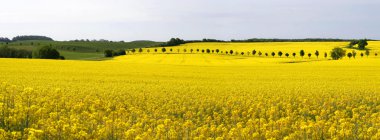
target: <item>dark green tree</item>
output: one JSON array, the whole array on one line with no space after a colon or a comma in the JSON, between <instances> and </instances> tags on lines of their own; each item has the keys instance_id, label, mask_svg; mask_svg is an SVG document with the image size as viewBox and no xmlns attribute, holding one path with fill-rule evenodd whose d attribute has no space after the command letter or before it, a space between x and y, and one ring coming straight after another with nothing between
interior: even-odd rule
<instances>
[{"instance_id":1,"label":"dark green tree","mask_svg":"<svg viewBox=\"0 0 380 140\"><path fill-rule=\"evenodd\" d=\"M278 56L282 57L283 54L280 50L278 53Z\"/></svg>"},{"instance_id":2,"label":"dark green tree","mask_svg":"<svg viewBox=\"0 0 380 140\"><path fill-rule=\"evenodd\" d=\"M295 59L296 54L297 53L294 53L292 54Z\"/></svg>"},{"instance_id":3,"label":"dark green tree","mask_svg":"<svg viewBox=\"0 0 380 140\"><path fill-rule=\"evenodd\" d=\"M274 52L271 53L272 57L274 57L276 53Z\"/></svg>"},{"instance_id":4,"label":"dark green tree","mask_svg":"<svg viewBox=\"0 0 380 140\"><path fill-rule=\"evenodd\" d=\"M165 53L166 52L166 48L164 47L161 49L162 53Z\"/></svg>"},{"instance_id":5,"label":"dark green tree","mask_svg":"<svg viewBox=\"0 0 380 140\"><path fill-rule=\"evenodd\" d=\"M286 53L285 56L288 57L289 57L289 53Z\"/></svg>"},{"instance_id":6,"label":"dark green tree","mask_svg":"<svg viewBox=\"0 0 380 140\"><path fill-rule=\"evenodd\" d=\"M49 46L41 46L43 47L39 47L34 50L33 51L33 58L50 59L59 59L60 57L60 53L55 49Z\"/></svg>"},{"instance_id":7,"label":"dark green tree","mask_svg":"<svg viewBox=\"0 0 380 140\"><path fill-rule=\"evenodd\" d=\"M352 56L352 53L350 51L347 55L349 58L349 60Z\"/></svg>"},{"instance_id":8,"label":"dark green tree","mask_svg":"<svg viewBox=\"0 0 380 140\"><path fill-rule=\"evenodd\" d=\"M304 54L305 56L305 51L303 50L300 51L300 55L303 59Z\"/></svg>"},{"instance_id":9,"label":"dark green tree","mask_svg":"<svg viewBox=\"0 0 380 140\"><path fill-rule=\"evenodd\" d=\"M362 39L364 40L359 40L358 43L358 47L360 50L364 50L365 48L368 44L366 39Z\"/></svg>"},{"instance_id":10,"label":"dark green tree","mask_svg":"<svg viewBox=\"0 0 380 140\"><path fill-rule=\"evenodd\" d=\"M255 55L256 54L256 50L253 50L252 53L252 55Z\"/></svg>"},{"instance_id":11,"label":"dark green tree","mask_svg":"<svg viewBox=\"0 0 380 140\"><path fill-rule=\"evenodd\" d=\"M365 54L367 57L367 59L370 54L370 52L371 51L367 50L366 49Z\"/></svg>"},{"instance_id":12,"label":"dark green tree","mask_svg":"<svg viewBox=\"0 0 380 140\"><path fill-rule=\"evenodd\" d=\"M319 56L319 52L320 51L316 50L315 54L318 59Z\"/></svg>"}]
</instances>

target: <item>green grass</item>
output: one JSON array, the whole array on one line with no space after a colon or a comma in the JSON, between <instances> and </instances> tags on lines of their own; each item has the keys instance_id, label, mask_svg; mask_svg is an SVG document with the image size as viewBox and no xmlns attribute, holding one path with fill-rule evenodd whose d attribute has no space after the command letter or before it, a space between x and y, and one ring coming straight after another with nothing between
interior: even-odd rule
<instances>
[{"instance_id":1,"label":"green grass","mask_svg":"<svg viewBox=\"0 0 380 140\"><path fill-rule=\"evenodd\" d=\"M80 52L64 51L60 50L62 51L59 51L61 55L65 57L65 59L72 60L100 60L107 59L105 58L103 53L90 53Z\"/></svg>"}]
</instances>

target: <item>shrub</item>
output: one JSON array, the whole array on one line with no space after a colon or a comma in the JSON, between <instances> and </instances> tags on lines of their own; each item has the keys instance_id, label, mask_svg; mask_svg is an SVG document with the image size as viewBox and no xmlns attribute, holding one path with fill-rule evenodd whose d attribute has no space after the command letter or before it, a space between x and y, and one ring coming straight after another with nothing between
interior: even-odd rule
<instances>
[{"instance_id":1,"label":"shrub","mask_svg":"<svg viewBox=\"0 0 380 140\"><path fill-rule=\"evenodd\" d=\"M117 55L126 55L126 51L122 49L118 50L116 52Z\"/></svg>"},{"instance_id":2,"label":"shrub","mask_svg":"<svg viewBox=\"0 0 380 140\"><path fill-rule=\"evenodd\" d=\"M112 50L105 50L104 52L104 56L107 57L113 57L114 53L114 51Z\"/></svg>"},{"instance_id":3,"label":"shrub","mask_svg":"<svg viewBox=\"0 0 380 140\"><path fill-rule=\"evenodd\" d=\"M341 48L337 48L339 47L335 48L331 51L331 56L333 60L337 60L342 58L346 55L346 51Z\"/></svg>"}]
</instances>

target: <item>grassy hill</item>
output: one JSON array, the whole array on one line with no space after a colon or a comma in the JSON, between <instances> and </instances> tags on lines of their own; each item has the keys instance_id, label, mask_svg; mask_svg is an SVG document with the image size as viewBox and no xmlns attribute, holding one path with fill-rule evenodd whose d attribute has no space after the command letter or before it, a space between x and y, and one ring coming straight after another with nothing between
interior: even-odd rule
<instances>
[{"instance_id":1,"label":"grassy hill","mask_svg":"<svg viewBox=\"0 0 380 140\"><path fill-rule=\"evenodd\" d=\"M119 42L98 42L76 41L49 41L33 40L28 41L18 41L9 43L8 46L13 48L31 50L39 46L51 46L57 49L66 59L79 60L98 60L105 59L103 55L103 51L107 49L117 50L118 49L144 48L149 47L160 44L162 42L145 41ZM7 45L4 43L0 43L0 45Z\"/></svg>"}]
</instances>

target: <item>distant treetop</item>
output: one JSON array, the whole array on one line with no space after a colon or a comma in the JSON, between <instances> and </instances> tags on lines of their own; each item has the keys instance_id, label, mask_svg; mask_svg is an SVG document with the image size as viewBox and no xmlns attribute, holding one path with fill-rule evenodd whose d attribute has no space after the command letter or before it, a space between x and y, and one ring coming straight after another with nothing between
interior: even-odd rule
<instances>
[{"instance_id":1,"label":"distant treetop","mask_svg":"<svg viewBox=\"0 0 380 140\"><path fill-rule=\"evenodd\" d=\"M10 42L12 41L8 38L4 37L0 37L0 42Z\"/></svg>"},{"instance_id":2,"label":"distant treetop","mask_svg":"<svg viewBox=\"0 0 380 140\"><path fill-rule=\"evenodd\" d=\"M35 40L43 40L50 41L54 41L52 38L44 36L28 35L24 35L22 36L17 36L13 38L12 37L12 41L20 41Z\"/></svg>"}]
</instances>

